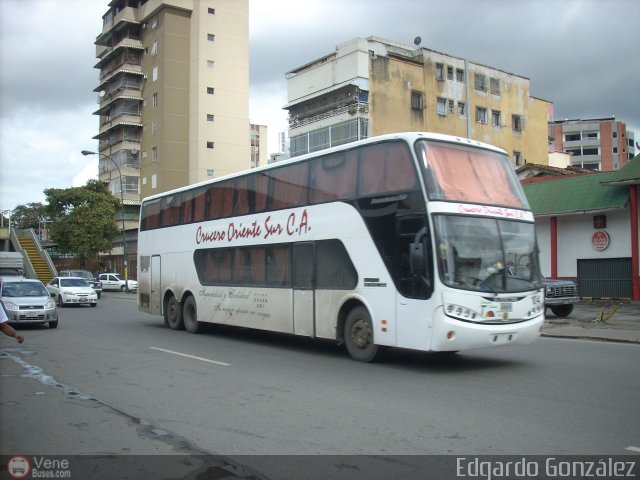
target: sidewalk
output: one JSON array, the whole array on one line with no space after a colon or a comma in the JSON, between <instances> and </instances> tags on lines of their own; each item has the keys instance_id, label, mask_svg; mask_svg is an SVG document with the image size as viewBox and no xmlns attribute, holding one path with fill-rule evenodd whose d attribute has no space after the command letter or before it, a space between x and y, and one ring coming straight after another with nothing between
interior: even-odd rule
<instances>
[{"instance_id":1,"label":"sidewalk","mask_svg":"<svg viewBox=\"0 0 640 480\"><path fill-rule=\"evenodd\" d=\"M573 312L566 318L557 317L548 309L542 335L548 337L557 337L587 339L632 343L640 343L640 302L635 301L592 300L594 301L583 301L575 306Z\"/></svg>"}]
</instances>

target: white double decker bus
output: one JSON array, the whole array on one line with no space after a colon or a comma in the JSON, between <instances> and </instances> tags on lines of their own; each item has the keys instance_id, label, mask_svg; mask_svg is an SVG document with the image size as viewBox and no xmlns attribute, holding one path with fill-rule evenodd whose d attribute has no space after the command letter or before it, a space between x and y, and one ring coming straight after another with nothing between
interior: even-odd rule
<instances>
[{"instance_id":1,"label":"white double decker bus","mask_svg":"<svg viewBox=\"0 0 640 480\"><path fill-rule=\"evenodd\" d=\"M534 219L505 151L476 141L436 134L404 133L376 137L149 197L142 202L138 244L139 309L163 317L168 328L198 333L205 323L224 324L334 340L344 344L352 359L372 362L386 346L427 351L460 351L487 347L528 344L538 338L544 321L544 299L535 239Z\"/></svg>"}]
</instances>

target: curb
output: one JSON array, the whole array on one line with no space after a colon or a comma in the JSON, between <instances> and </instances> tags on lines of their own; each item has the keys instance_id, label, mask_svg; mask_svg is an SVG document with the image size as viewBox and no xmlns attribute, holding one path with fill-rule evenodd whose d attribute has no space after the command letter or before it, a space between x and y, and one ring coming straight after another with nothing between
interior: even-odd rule
<instances>
[{"instance_id":1,"label":"curb","mask_svg":"<svg viewBox=\"0 0 640 480\"><path fill-rule=\"evenodd\" d=\"M636 344L640 344L640 340L622 339L616 339L605 337L588 336L574 335L552 334L546 333L541 333L541 337L562 339L585 340L591 340L595 341L617 343Z\"/></svg>"}]
</instances>

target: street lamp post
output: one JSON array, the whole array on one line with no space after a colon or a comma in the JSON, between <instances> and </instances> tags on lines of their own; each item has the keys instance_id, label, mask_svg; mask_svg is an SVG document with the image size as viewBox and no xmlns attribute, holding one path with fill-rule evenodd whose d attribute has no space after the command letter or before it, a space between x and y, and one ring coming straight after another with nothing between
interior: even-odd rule
<instances>
[{"instance_id":1,"label":"street lamp post","mask_svg":"<svg viewBox=\"0 0 640 480\"><path fill-rule=\"evenodd\" d=\"M123 179L122 174L120 168L113 158L108 155L96 152L85 150L80 151L84 156L91 155L96 155L104 157L110 160L114 164L118 171L120 179L120 186L121 208L122 231L123 253L124 274L125 284L125 290L128 294L129 290L128 283L128 272L125 229L124 209L123 186Z\"/></svg>"}]
</instances>

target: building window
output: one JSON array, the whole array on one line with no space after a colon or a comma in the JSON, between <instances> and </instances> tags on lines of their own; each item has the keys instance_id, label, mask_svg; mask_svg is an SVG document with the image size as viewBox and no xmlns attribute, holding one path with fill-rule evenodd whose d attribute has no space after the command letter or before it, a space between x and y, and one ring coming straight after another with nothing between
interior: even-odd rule
<instances>
[{"instance_id":1,"label":"building window","mask_svg":"<svg viewBox=\"0 0 640 480\"><path fill-rule=\"evenodd\" d=\"M500 94L500 80L496 78L491 77L490 80L490 88L491 94L499 96Z\"/></svg>"},{"instance_id":2,"label":"building window","mask_svg":"<svg viewBox=\"0 0 640 480\"><path fill-rule=\"evenodd\" d=\"M215 36L216 35L208 33L210 34L207 34L207 40L210 41L215 41Z\"/></svg>"},{"instance_id":3,"label":"building window","mask_svg":"<svg viewBox=\"0 0 640 480\"><path fill-rule=\"evenodd\" d=\"M512 115L512 129L515 131L519 131L517 132L523 131L523 124L522 117L519 115L514 115L516 114Z\"/></svg>"},{"instance_id":4,"label":"building window","mask_svg":"<svg viewBox=\"0 0 640 480\"><path fill-rule=\"evenodd\" d=\"M207 87L207 94L213 95L215 91L214 87Z\"/></svg>"},{"instance_id":5,"label":"building window","mask_svg":"<svg viewBox=\"0 0 640 480\"><path fill-rule=\"evenodd\" d=\"M447 66L447 79L449 80L453 80L453 78L454 68L451 66Z\"/></svg>"},{"instance_id":6,"label":"building window","mask_svg":"<svg viewBox=\"0 0 640 480\"><path fill-rule=\"evenodd\" d=\"M214 115L212 114L207 114L207 122L213 122L214 120Z\"/></svg>"},{"instance_id":7,"label":"building window","mask_svg":"<svg viewBox=\"0 0 640 480\"><path fill-rule=\"evenodd\" d=\"M448 113L450 114L454 114L455 112L455 104L454 100L448 100Z\"/></svg>"},{"instance_id":8,"label":"building window","mask_svg":"<svg viewBox=\"0 0 640 480\"><path fill-rule=\"evenodd\" d=\"M463 116L467 115L466 114L466 106L465 102L458 102L458 115Z\"/></svg>"},{"instance_id":9,"label":"building window","mask_svg":"<svg viewBox=\"0 0 640 480\"><path fill-rule=\"evenodd\" d=\"M464 77L465 79L464 70L460 69L456 69L456 80L459 82L464 83Z\"/></svg>"},{"instance_id":10,"label":"building window","mask_svg":"<svg viewBox=\"0 0 640 480\"><path fill-rule=\"evenodd\" d=\"M587 132L583 133L583 138L590 139L598 139L598 132Z\"/></svg>"},{"instance_id":11,"label":"building window","mask_svg":"<svg viewBox=\"0 0 640 480\"><path fill-rule=\"evenodd\" d=\"M153 174L151 177L151 188L153 189L157 188L157 174Z\"/></svg>"},{"instance_id":12,"label":"building window","mask_svg":"<svg viewBox=\"0 0 640 480\"><path fill-rule=\"evenodd\" d=\"M209 68L213 68L215 65L215 61L211 60L207 60L207 67Z\"/></svg>"},{"instance_id":13,"label":"building window","mask_svg":"<svg viewBox=\"0 0 640 480\"><path fill-rule=\"evenodd\" d=\"M158 41L154 41L151 47L151 55L157 55L158 53Z\"/></svg>"},{"instance_id":14,"label":"building window","mask_svg":"<svg viewBox=\"0 0 640 480\"><path fill-rule=\"evenodd\" d=\"M158 68L156 65L152 70L152 81L154 81L155 82L158 78Z\"/></svg>"},{"instance_id":15,"label":"building window","mask_svg":"<svg viewBox=\"0 0 640 480\"><path fill-rule=\"evenodd\" d=\"M584 156L585 155L599 155L599 148L583 148L582 152Z\"/></svg>"},{"instance_id":16,"label":"building window","mask_svg":"<svg viewBox=\"0 0 640 480\"><path fill-rule=\"evenodd\" d=\"M524 164L521 152L515 151L514 150L513 155L515 166L521 166Z\"/></svg>"},{"instance_id":17,"label":"building window","mask_svg":"<svg viewBox=\"0 0 640 480\"><path fill-rule=\"evenodd\" d=\"M158 154L157 147L155 146L153 147L152 148L152 156L151 160L153 163L157 163L158 161Z\"/></svg>"},{"instance_id":18,"label":"building window","mask_svg":"<svg viewBox=\"0 0 640 480\"><path fill-rule=\"evenodd\" d=\"M444 65L439 63L436 63L436 73L435 71L436 79L439 80L444 80Z\"/></svg>"},{"instance_id":19,"label":"building window","mask_svg":"<svg viewBox=\"0 0 640 480\"><path fill-rule=\"evenodd\" d=\"M615 130L613 133L613 138L616 139L617 137L617 133Z\"/></svg>"},{"instance_id":20,"label":"building window","mask_svg":"<svg viewBox=\"0 0 640 480\"><path fill-rule=\"evenodd\" d=\"M437 114L440 115L446 115L447 102L446 99L441 98L437 98Z\"/></svg>"},{"instance_id":21,"label":"building window","mask_svg":"<svg viewBox=\"0 0 640 480\"><path fill-rule=\"evenodd\" d=\"M158 121L155 119L153 119L151 124L152 134L154 135L158 133Z\"/></svg>"},{"instance_id":22,"label":"building window","mask_svg":"<svg viewBox=\"0 0 640 480\"><path fill-rule=\"evenodd\" d=\"M210 8L209 6L208 11L208 13L214 15L215 15L215 8Z\"/></svg>"},{"instance_id":23,"label":"building window","mask_svg":"<svg viewBox=\"0 0 640 480\"><path fill-rule=\"evenodd\" d=\"M565 142L576 141L580 141L581 139L581 133L579 132L577 133L569 134L565 134Z\"/></svg>"},{"instance_id":24,"label":"building window","mask_svg":"<svg viewBox=\"0 0 640 480\"><path fill-rule=\"evenodd\" d=\"M411 108L415 110L422 110L423 108L423 96L421 92L412 92L411 95Z\"/></svg>"},{"instance_id":25,"label":"building window","mask_svg":"<svg viewBox=\"0 0 640 480\"><path fill-rule=\"evenodd\" d=\"M500 111L492 110L492 126L496 127L500 127L501 125L501 113Z\"/></svg>"},{"instance_id":26,"label":"building window","mask_svg":"<svg viewBox=\"0 0 640 480\"><path fill-rule=\"evenodd\" d=\"M158 27L158 18L157 16L153 18L152 17L151 23L150 25L152 29L157 29Z\"/></svg>"},{"instance_id":27,"label":"building window","mask_svg":"<svg viewBox=\"0 0 640 480\"><path fill-rule=\"evenodd\" d=\"M158 106L158 93L156 92L154 92L152 96L152 100L153 108L159 107Z\"/></svg>"},{"instance_id":28,"label":"building window","mask_svg":"<svg viewBox=\"0 0 640 480\"><path fill-rule=\"evenodd\" d=\"M207 141L207 144L206 145L208 149L213 149L214 147L214 142L212 141Z\"/></svg>"},{"instance_id":29,"label":"building window","mask_svg":"<svg viewBox=\"0 0 640 480\"><path fill-rule=\"evenodd\" d=\"M613 147L613 154L617 154L617 149L618 151L617 147Z\"/></svg>"},{"instance_id":30,"label":"building window","mask_svg":"<svg viewBox=\"0 0 640 480\"><path fill-rule=\"evenodd\" d=\"M487 90L486 83L486 77L484 74L480 74L476 73L474 77L474 88L477 90L481 91L485 91Z\"/></svg>"},{"instance_id":31,"label":"building window","mask_svg":"<svg viewBox=\"0 0 640 480\"><path fill-rule=\"evenodd\" d=\"M476 122L486 124L487 122L487 109L483 107L476 107Z\"/></svg>"}]
</instances>

